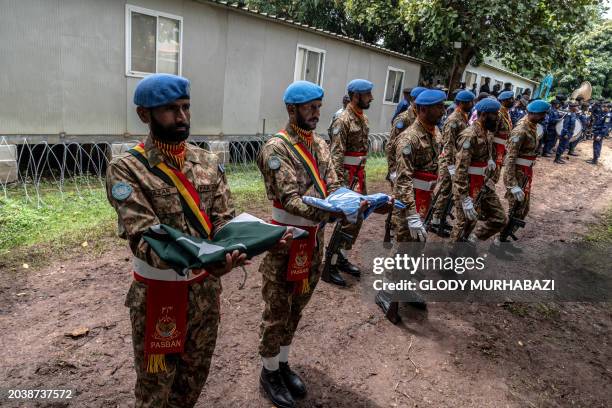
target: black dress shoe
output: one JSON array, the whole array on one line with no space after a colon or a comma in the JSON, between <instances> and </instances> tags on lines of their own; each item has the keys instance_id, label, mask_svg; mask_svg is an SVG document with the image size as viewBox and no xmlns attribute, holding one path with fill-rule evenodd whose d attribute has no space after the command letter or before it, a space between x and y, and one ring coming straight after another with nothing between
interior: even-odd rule
<instances>
[{"instance_id":1,"label":"black dress shoe","mask_svg":"<svg viewBox=\"0 0 612 408\"><path fill-rule=\"evenodd\" d=\"M551 157L551 154L547 152L546 152L542 154L542 157Z\"/></svg>"},{"instance_id":2,"label":"black dress shoe","mask_svg":"<svg viewBox=\"0 0 612 408\"><path fill-rule=\"evenodd\" d=\"M323 274L321 278L323 281L332 284L339 286L345 287L347 285L346 281L342 278L338 272L337 268L335 266L331 266L329 267L329 271L327 274Z\"/></svg>"},{"instance_id":3,"label":"black dress shoe","mask_svg":"<svg viewBox=\"0 0 612 408\"><path fill-rule=\"evenodd\" d=\"M569 152L568 155L573 156L578 156L578 154L574 152Z\"/></svg>"},{"instance_id":4,"label":"black dress shoe","mask_svg":"<svg viewBox=\"0 0 612 408\"><path fill-rule=\"evenodd\" d=\"M427 305L424 299L417 292L413 291L408 291L407 295L409 299L405 303L410 306L417 309L422 310L427 310Z\"/></svg>"},{"instance_id":5,"label":"black dress shoe","mask_svg":"<svg viewBox=\"0 0 612 408\"><path fill-rule=\"evenodd\" d=\"M296 405L290 392L285 384L280 370L269 371L262 367L260 378L260 383L269 400L277 407L282 408L292 408Z\"/></svg>"},{"instance_id":6,"label":"black dress shoe","mask_svg":"<svg viewBox=\"0 0 612 408\"><path fill-rule=\"evenodd\" d=\"M349 274L356 277L360 277L361 272L360 269L348 261L349 260L342 255L343 254L338 253L336 268L341 271Z\"/></svg>"},{"instance_id":7,"label":"black dress shoe","mask_svg":"<svg viewBox=\"0 0 612 408\"><path fill-rule=\"evenodd\" d=\"M383 291L379 291L376 296L375 299L376 304L381 308L386 317L391 323L395 325L399 323L401 319L398 313L399 307L399 303L392 301L387 293Z\"/></svg>"},{"instance_id":8,"label":"black dress shoe","mask_svg":"<svg viewBox=\"0 0 612 408\"><path fill-rule=\"evenodd\" d=\"M287 388L291 392L292 397L297 398L303 398L307 392L306 387L304 383L298 375L289 367L288 363L279 362L279 369L283 380Z\"/></svg>"}]
</instances>

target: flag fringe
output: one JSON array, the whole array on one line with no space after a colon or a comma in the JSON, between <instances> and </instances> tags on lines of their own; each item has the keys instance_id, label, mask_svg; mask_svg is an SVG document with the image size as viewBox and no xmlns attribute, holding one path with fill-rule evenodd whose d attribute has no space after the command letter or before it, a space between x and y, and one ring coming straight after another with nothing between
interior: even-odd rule
<instances>
[{"instance_id":1,"label":"flag fringe","mask_svg":"<svg viewBox=\"0 0 612 408\"><path fill-rule=\"evenodd\" d=\"M167 372L166 362L164 354L151 354L146 357L145 361L146 367L146 371L153 374L161 372Z\"/></svg>"}]
</instances>

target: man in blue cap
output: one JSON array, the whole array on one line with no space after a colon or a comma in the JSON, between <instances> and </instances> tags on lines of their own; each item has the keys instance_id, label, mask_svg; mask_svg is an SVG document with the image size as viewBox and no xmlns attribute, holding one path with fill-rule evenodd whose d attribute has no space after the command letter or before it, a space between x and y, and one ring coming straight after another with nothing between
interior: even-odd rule
<instances>
[{"instance_id":1,"label":"man in blue cap","mask_svg":"<svg viewBox=\"0 0 612 408\"><path fill-rule=\"evenodd\" d=\"M438 181L435 194L439 194L435 204L432 222L432 230L436 232L441 236L448 236L448 232L440 230L440 225L446 225L446 216L445 211L448 207L452 192L452 178L455 173L455 157L457 149L458 137L461 132L467 128L468 124L468 116L474 104L475 95L472 92L465 90L458 92L455 98L455 103L456 107L452 114L447 118L442 130L441 147L442 145L441 153L438 162Z\"/></svg>"},{"instance_id":2,"label":"man in blue cap","mask_svg":"<svg viewBox=\"0 0 612 408\"><path fill-rule=\"evenodd\" d=\"M398 104L392 118L391 122L393 123L394 119L401 113L405 111L409 107L412 100L410 94L412 90L412 88L404 88L402 92L403 96L403 98Z\"/></svg>"},{"instance_id":3,"label":"man in blue cap","mask_svg":"<svg viewBox=\"0 0 612 408\"><path fill-rule=\"evenodd\" d=\"M550 102L551 107L544 122L546 124L545 128L543 149L542 154L543 157L550 157L552 150L555 145L557 138L556 126L560 119L560 115L558 110L560 106L560 102L556 99Z\"/></svg>"},{"instance_id":4,"label":"man in blue cap","mask_svg":"<svg viewBox=\"0 0 612 408\"><path fill-rule=\"evenodd\" d=\"M117 212L120 237L127 239L134 258L134 278L124 304L129 307L134 353L134 367L137 373L135 389L136 407L194 407L207 378L216 340L220 314L218 298L221 292L220 277L245 262L246 255L235 252L227 255L225 264L198 270L181 271L179 267L164 263L142 236L150 227L163 223L194 237L210 238L211 234L233 218L234 208L223 167L214 153L186 143L190 129L190 92L188 79L167 74L155 74L142 79L135 90L134 99L138 116L148 127L149 133L144 142L110 162L106 175L107 198ZM200 219L178 192L183 187L189 190L194 203L199 203ZM161 338L156 332L160 326L173 328ZM182 175L173 179L167 174Z\"/></svg>"},{"instance_id":5,"label":"man in blue cap","mask_svg":"<svg viewBox=\"0 0 612 408\"><path fill-rule=\"evenodd\" d=\"M368 109L373 100L372 91L373 85L370 81L363 79L354 79L347 85L347 90L350 101L346 108L332 124L331 147L332 162L339 181L345 186L363 194L367 194L365 168L368 151L368 137L369 131L368 118L363 111ZM346 281L340 276L339 271L350 274L356 277L360 277L360 270L348 260L348 253L356 240L362 224L361 220L354 224L346 222L341 231L352 239L343 241L337 257L332 258L337 262L328 268L330 273L323 277L323 281L341 286L346 286Z\"/></svg>"},{"instance_id":6,"label":"man in blue cap","mask_svg":"<svg viewBox=\"0 0 612 408\"><path fill-rule=\"evenodd\" d=\"M562 130L559 136L559 141L556 152L556 157L554 163L560 164L564 164L566 162L561 158L564 151L568 148L570 141L574 134L576 124L578 107L579 105L577 102L573 101L569 103L569 113L564 116Z\"/></svg>"},{"instance_id":7,"label":"man in blue cap","mask_svg":"<svg viewBox=\"0 0 612 408\"><path fill-rule=\"evenodd\" d=\"M597 104L597 106L594 110L593 115L593 158L587 162L596 165L601 152L603 138L607 136L612 122L612 114L610 111L608 104Z\"/></svg>"},{"instance_id":8,"label":"man in blue cap","mask_svg":"<svg viewBox=\"0 0 612 408\"><path fill-rule=\"evenodd\" d=\"M477 119L466 129L459 136L456 160L456 172L453 182L453 193L455 205L456 221L451 234L451 239L455 242L467 241L473 243L477 240L483 241L501 231L506 223L506 219L502 205L495 191L495 186L491 179L497 167L493 155L493 140L490 133L497 129L501 105L495 98L485 98L476 104L475 108L478 113ZM485 191L481 195L479 208L475 207L476 198L484 187ZM479 218L485 220L473 232Z\"/></svg>"},{"instance_id":9,"label":"man in blue cap","mask_svg":"<svg viewBox=\"0 0 612 408\"><path fill-rule=\"evenodd\" d=\"M528 214L530 201L530 196L533 173L533 166L536 160L538 143L537 124L542 122L550 108L550 104L542 100L535 100L527 106L527 114L512 131L507 146L508 150L504 165L504 183L507 190L506 195L511 213L508 222L512 223L512 217L524 220ZM509 233L514 234L519 227L510 224L511 228L506 227L498 239L502 242L508 242ZM508 244L504 246L511 251L517 249Z\"/></svg>"},{"instance_id":10,"label":"man in blue cap","mask_svg":"<svg viewBox=\"0 0 612 408\"><path fill-rule=\"evenodd\" d=\"M293 240L290 248L267 253L259 268L262 275L262 295L265 302L261 325L259 350L263 364L260 379L260 383L269 399L276 407L290 408L295 405L295 399L306 395L306 387L300 377L289 367L288 360L290 346L304 309L308 303L321 275L321 265L323 257L324 228L319 228L320 223L330 220L330 213L304 204L301 199L305 195L322 198L340 187L327 143L314 132L320 117L320 110L324 93L320 86L306 81L297 81L288 86L283 97L289 119L285 127L264 144L257 159L257 164L263 176L268 199L273 202L272 223L295 226L310 232L307 240Z\"/></svg>"},{"instance_id":11,"label":"man in blue cap","mask_svg":"<svg viewBox=\"0 0 612 408\"><path fill-rule=\"evenodd\" d=\"M416 106L414 102L416 98L423 91L427 89L423 87L416 87L411 90L410 97L411 102L408 108L397 116L393 121L388 141L385 148L388 164L388 172L387 179L392 185L396 176L395 169L396 166L395 161L396 152L395 148L397 139L400 133L407 129L416 119Z\"/></svg>"},{"instance_id":12,"label":"man in blue cap","mask_svg":"<svg viewBox=\"0 0 612 408\"><path fill-rule=\"evenodd\" d=\"M507 139L513 127L509 111L514 101L514 95L512 91L504 91L499 94L498 99L501 105L498 116L498 125L493 135L494 151L494 159L496 163L496 168L491 178L495 184L498 182L501 175L501 171L506 152L506 147Z\"/></svg>"},{"instance_id":13,"label":"man in blue cap","mask_svg":"<svg viewBox=\"0 0 612 408\"><path fill-rule=\"evenodd\" d=\"M441 137L440 132L436 125L444 114L446 94L439 90L425 90L419 94L415 101L417 108L417 117L415 122L398 137L396 151L397 175L393 190L395 198L403 202L406 206L404 210L395 209L393 213L393 224L397 242L426 242L427 234L423 221L431 204L432 197L438 175L438 160L439 152L438 141ZM388 291L379 291L376 296L376 302L383 311L388 320L395 324L399 322L400 318L398 312L399 304ZM425 303L416 293L412 292L413 300L408 303L415 307L423 309L427 307Z\"/></svg>"}]
</instances>

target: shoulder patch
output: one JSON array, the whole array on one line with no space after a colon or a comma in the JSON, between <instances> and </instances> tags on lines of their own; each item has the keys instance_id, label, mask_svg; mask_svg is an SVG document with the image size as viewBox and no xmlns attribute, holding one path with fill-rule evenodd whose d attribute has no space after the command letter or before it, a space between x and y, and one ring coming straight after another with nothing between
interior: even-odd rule
<instances>
[{"instance_id":1,"label":"shoulder patch","mask_svg":"<svg viewBox=\"0 0 612 408\"><path fill-rule=\"evenodd\" d=\"M520 138L518 135L516 135L512 137L511 141L514 143L515 143L519 142Z\"/></svg>"},{"instance_id":2,"label":"shoulder patch","mask_svg":"<svg viewBox=\"0 0 612 408\"><path fill-rule=\"evenodd\" d=\"M463 149L469 149L471 145L470 141L469 140L465 140L462 146Z\"/></svg>"},{"instance_id":3,"label":"shoulder patch","mask_svg":"<svg viewBox=\"0 0 612 408\"><path fill-rule=\"evenodd\" d=\"M218 167L219 172L224 173L225 173L225 169L223 164L221 162L220 164L219 162Z\"/></svg>"},{"instance_id":4,"label":"shoulder patch","mask_svg":"<svg viewBox=\"0 0 612 408\"><path fill-rule=\"evenodd\" d=\"M118 182L112 186L111 193L113 197L114 198L119 201L123 201L128 198L131 194L133 190L131 186L124 182Z\"/></svg>"},{"instance_id":5,"label":"shoulder patch","mask_svg":"<svg viewBox=\"0 0 612 408\"><path fill-rule=\"evenodd\" d=\"M340 132L340 128L339 126L335 126L337 127L334 127L332 133L334 134L332 135L336 135Z\"/></svg>"},{"instance_id":6,"label":"shoulder patch","mask_svg":"<svg viewBox=\"0 0 612 408\"><path fill-rule=\"evenodd\" d=\"M401 129L404 127L404 123L401 119L396 125L396 128Z\"/></svg>"},{"instance_id":7,"label":"shoulder patch","mask_svg":"<svg viewBox=\"0 0 612 408\"><path fill-rule=\"evenodd\" d=\"M274 171L279 169L281 164L280 159L276 156L271 156L268 161L268 166L271 170L275 170Z\"/></svg>"},{"instance_id":8,"label":"shoulder patch","mask_svg":"<svg viewBox=\"0 0 612 408\"><path fill-rule=\"evenodd\" d=\"M410 145L407 145L403 148L402 153L403 155L407 155L406 156L411 154L412 150Z\"/></svg>"}]
</instances>

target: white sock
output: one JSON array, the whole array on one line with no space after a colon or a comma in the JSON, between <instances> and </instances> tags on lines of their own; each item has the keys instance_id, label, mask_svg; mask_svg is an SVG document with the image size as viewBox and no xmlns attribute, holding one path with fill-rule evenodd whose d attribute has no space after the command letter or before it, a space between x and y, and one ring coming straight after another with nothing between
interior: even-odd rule
<instances>
[{"instance_id":1,"label":"white sock","mask_svg":"<svg viewBox=\"0 0 612 408\"><path fill-rule=\"evenodd\" d=\"M279 355L277 355L273 357L262 357L262 360L264 368L269 371L275 371L279 369Z\"/></svg>"},{"instance_id":2,"label":"white sock","mask_svg":"<svg viewBox=\"0 0 612 408\"><path fill-rule=\"evenodd\" d=\"M283 363L287 363L288 361L289 352L290 346L280 346L280 352L278 356L279 358L279 362Z\"/></svg>"}]
</instances>

